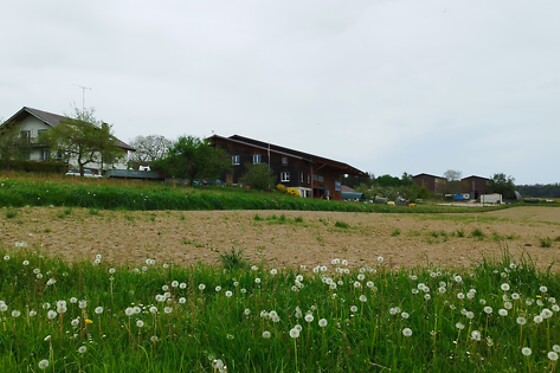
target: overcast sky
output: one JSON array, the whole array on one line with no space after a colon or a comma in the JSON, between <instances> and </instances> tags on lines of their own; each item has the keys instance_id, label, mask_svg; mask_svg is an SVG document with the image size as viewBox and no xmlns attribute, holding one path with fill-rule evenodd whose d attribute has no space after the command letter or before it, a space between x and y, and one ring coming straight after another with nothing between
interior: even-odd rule
<instances>
[{"instance_id":1,"label":"overcast sky","mask_svg":"<svg viewBox=\"0 0 560 373\"><path fill-rule=\"evenodd\" d=\"M138 135L159 134L175 140L179 135L210 136L213 132L224 137L237 134L345 162L377 176L428 173L439 175L450 169L461 171L463 176L477 175L487 177L502 172L515 178L517 184L560 182L560 0L367 0L359 1L303 0L215 1L191 0L133 1L19 0L2 2L0 12L0 118L6 119L25 106L61 114L71 114L74 107L81 108L85 92L85 107L94 107L97 119L111 123L117 137L128 142Z\"/></svg>"}]
</instances>

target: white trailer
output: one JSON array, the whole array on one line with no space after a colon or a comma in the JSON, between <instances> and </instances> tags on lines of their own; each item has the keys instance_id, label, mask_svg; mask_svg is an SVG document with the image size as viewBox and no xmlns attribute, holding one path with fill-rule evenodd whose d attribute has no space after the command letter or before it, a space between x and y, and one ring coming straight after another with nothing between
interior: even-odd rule
<instances>
[{"instance_id":1,"label":"white trailer","mask_svg":"<svg viewBox=\"0 0 560 373\"><path fill-rule=\"evenodd\" d=\"M480 203L484 205L485 204L503 204L502 195L497 193L492 193L494 194L484 194L480 195Z\"/></svg>"}]
</instances>

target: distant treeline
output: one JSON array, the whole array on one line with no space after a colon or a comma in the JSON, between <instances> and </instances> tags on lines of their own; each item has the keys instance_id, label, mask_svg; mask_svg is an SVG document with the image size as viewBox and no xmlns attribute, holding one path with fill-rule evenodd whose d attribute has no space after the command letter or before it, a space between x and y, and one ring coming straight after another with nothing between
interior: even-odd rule
<instances>
[{"instance_id":1,"label":"distant treeline","mask_svg":"<svg viewBox=\"0 0 560 373\"><path fill-rule=\"evenodd\" d=\"M549 184L521 185L517 185L516 190L524 197L547 198L560 198L560 183L555 183L553 184Z\"/></svg>"}]
</instances>

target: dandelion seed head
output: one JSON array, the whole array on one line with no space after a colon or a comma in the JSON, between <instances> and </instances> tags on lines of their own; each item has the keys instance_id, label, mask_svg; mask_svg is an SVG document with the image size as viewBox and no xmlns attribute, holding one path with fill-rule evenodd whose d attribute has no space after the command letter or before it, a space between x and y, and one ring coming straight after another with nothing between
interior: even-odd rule
<instances>
[{"instance_id":1,"label":"dandelion seed head","mask_svg":"<svg viewBox=\"0 0 560 373\"><path fill-rule=\"evenodd\" d=\"M50 320L52 320L57 317L58 313L57 312L53 310L49 310L47 313L47 318Z\"/></svg>"},{"instance_id":2,"label":"dandelion seed head","mask_svg":"<svg viewBox=\"0 0 560 373\"><path fill-rule=\"evenodd\" d=\"M510 290L510 285L507 283L502 283L500 287L502 291L504 291L505 292Z\"/></svg>"},{"instance_id":3,"label":"dandelion seed head","mask_svg":"<svg viewBox=\"0 0 560 373\"><path fill-rule=\"evenodd\" d=\"M508 311L505 309L502 308L498 310L498 314L503 317L507 316L508 315Z\"/></svg>"},{"instance_id":4,"label":"dandelion seed head","mask_svg":"<svg viewBox=\"0 0 560 373\"><path fill-rule=\"evenodd\" d=\"M548 352L547 356L550 361L557 361L559 356L557 352L553 351L549 351L551 352Z\"/></svg>"},{"instance_id":5,"label":"dandelion seed head","mask_svg":"<svg viewBox=\"0 0 560 373\"><path fill-rule=\"evenodd\" d=\"M530 356L532 354L532 350L528 347L523 347L521 350L522 354L525 356Z\"/></svg>"},{"instance_id":6,"label":"dandelion seed head","mask_svg":"<svg viewBox=\"0 0 560 373\"><path fill-rule=\"evenodd\" d=\"M265 330L265 331L262 332L262 337L265 339L270 339L271 335L270 331Z\"/></svg>"},{"instance_id":7,"label":"dandelion seed head","mask_svg":"<svg viewBox=\"0 0 560 373\"><path fill-rule=\"evenodd\" d=\"M87 351L87 347L84 345L80 346L78 349L78 353L83 354Z\"/></svg>"},{"instance_id":8,"label":"dandelion seed head","mask_svg":"<svg viewBox=\"0 0 560 373\"><path fill-rule=\"evenodd\" d=\"M545 308L541 310L541 315L543 319L547 319L552 317L553 316L553 312L549 309L547 308Z\"/></svg>"},{"instance_id":9,"label":"dandelion seed head","mask_svg":"<svg viewBox=\"0 0 560 373\"><path fill-rule=\"evenodd\" d=\"M311 314L309 313L305 315L304 320L309 323L310 323L314 320L314 316Z\"/></svg>"},{"instance_id":10,"label":"dandelion seed head","mask_svg":"<svg viewBox=\"0 0 560 373\"><path fill-rule=\"evenodd\" d=\"M412 336L412 330L409 328L404 328L402 331L403 336L408 337Z\"/></svg>"},{"instance_id":11,"label":"dandelion seed head","mask_svg":"<svg viewBox=\"0 0 560 373\"><path fill-rule=\"evenodd\" d=\"M518 316L520 317L517 317L516 321L518 325L522 326L526 324L527 322L526 318L522 316Z\"/></svg>"},{"instance_id":12,"label":"dandelion seed head","mask_svg":"<svg viewBox=\"0 0 560 373\"><path fill-rule=\"evenodd\" d=\"M39 361L38 366L39 369L44 370L49 366L49 361L46 359L42 359L44 360Z\"/></svg>"},{"instance_id":13,"label":"dandelion seed head","mask_svg":"<svg viewBox=\"0 0 560 373\"><path fill-rule=\"evenodd\" d=\"M298 338L300 334L300 330L294 327L289 332L290 337L294 339Z\"/></svg>"},{"instance_id":14,"label":"dandelion seed head","mask_svg":"<svg viewBox=\"0 0 560 373\"><path fill-rule=\"evenodd\" d=\"M477 330L473 330L471 333L471 339L474 341L480 341L482 336L480 332Z\"/></svg>"}]
</instances>

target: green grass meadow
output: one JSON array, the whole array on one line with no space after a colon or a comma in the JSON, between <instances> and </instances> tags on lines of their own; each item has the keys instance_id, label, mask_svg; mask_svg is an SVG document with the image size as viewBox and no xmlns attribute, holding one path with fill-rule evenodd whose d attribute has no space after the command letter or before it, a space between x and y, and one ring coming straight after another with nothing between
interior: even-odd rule
<instances>
[{"instance_id":1,"label":"green grass meadow","mask_svg":"<svg viewBox=\"0 0 560 373\"><path fill-rule=\"evenodd\" d=\"M132 371L155 372L354 372L380 371L407 372L527 371L532 372L555 371L560 347L559 307L556 299L560 286L559 274L537 272L530 262L512 263L506 255L501 263L487 263L459 272L433 268L423 268L395 271L386 269L381 258L373 266L350 270L345 261L337 259L311 270L289 271L248 264L238 253L224 254L222 266L197 265L187 268L148 259L136 267L113 267L99 256L88 262L69 264L25 249L15 254L0 253L0 365L5 372L115 372Z\"/></svg>"},{"instance_id":2,"label":"green grass meadow","mask_svg":"<svg viewBox=\"0 0 560 373\"><path fill-rule=\"evenodd\" d=\"M279 192L261 192L228 186L220 187L195 187L177 186L162 183L103 179L94 180L51 176L23 176L17 174L10 176L0 176L0 207L42 206L55 206L78 207L102 209L143 210L220 210L251 209L326 211L359 212L391 212L414 213L461 212L488 211L502 207L473 207L463 208L427 204L414 207L379 205L293 197Z\"/></svg>"}]
</instances>

